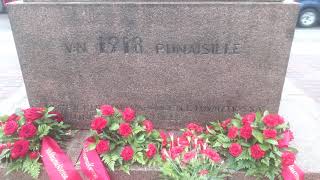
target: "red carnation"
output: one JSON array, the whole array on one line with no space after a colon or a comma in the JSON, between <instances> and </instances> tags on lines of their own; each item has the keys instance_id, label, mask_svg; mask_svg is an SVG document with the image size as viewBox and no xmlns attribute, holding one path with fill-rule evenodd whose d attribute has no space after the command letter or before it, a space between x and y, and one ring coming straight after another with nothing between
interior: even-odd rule
<instances>
[{"instance_id":1,"label":"red carnation","mask_svg":"<svg viewBox=\"0 0 320 180\"><path fill-rule=\"evenodd\" d=\"M204 154L205 155L215 162L219 162L221 159L220 155L214 150L210 148L208 148L204 150L201 150L201 154Z\"/></svg>"},{"instance_id":2,"label":"red carnation","mask_svg":"<svg viewBox=\"0 0 320 180\"><path fill-rule=\"evenodd\" d=\"M10 120L16 121L20 119L20 116L15 115L17 114L13 114L9 116L6 121L12 121Z\"/></svg>"},{"instance_id":3,"label":"red carnation","mask_svg":"<svg viewBox=\"0 0 320 180\"><path fill-rule=\"evenodd\" d=\"M131 135L132 131L132 129L129 123L121 123L119 128L118 130L118 134L119 134L123 137L127 137Z\"/></svg>"},{"instance_id":4,"label":"red carnation","mask_svg":"<svg viewBox=\"0 0 320 180\"><path fill-rule=\"evenodd\" d=\"M50 118L58 122L62 122L64 119L61 113L57 111L52 111L48 113L53 115L55 115Z\"/></svg>"},{"instance_id":5,"label":"red carnation","mask_svg":"<svg viewBox=\"0 0 320 180\"><path fill-rule=\"evenodd\" d=\"M180 146L176 146L171 148L170 148L169 152L172 159L174 159L178 157L184 150L184 147Z\"/></svg>"},{"instance_id":6,"label":"red carnation","mask_svg":"<svg viewBox=\"0 0 320 180\"><path fill-rule=\"evenodd\" d=\"M38 157L39 153L38 151L33 151L29 153L29 158L32 159L36 159Z\"/></svg>"},{"instance_id":7,"label":"red carnation","mask_svg":"<svg viewBox=\"0 0 320 180\"><path fill-rule=\"evenodd\" d=\"M100 109L103 115L108 116L112 116L114 114L114 110L112 106L110 105L101 105Z\"/></svg>"},{"instance_id":8,"label":"red carnation","mask_svg":"<svg viewBox=\"0 0 320 180\"><path fill-rule=\"evenodd\" d=\"M152 132L153 128L153 123L149 120L144 120L143 122L143 126L147 133L148 131L148 133Z\"/></svg>"},{"instance_id":9,"label":"red carnation","mask_svg":"<svg viewBox=\"0 0 320 180\"><path fill-rule=\"evenodd\" d=\"M205 169L204 170L200 170L199 173L200 176L203 176L209 173L209 171Z\"/></svg>"},{"instance_id":10,"label":"red carnation","mask_svg":"<svg viewBox=\"0 0 320 180\"><path fill-rule=\"evenodd\" d=\"M131 146L128 145L124 147L120 154L120 156L124 159L122 160L127 161L131 160L134 154L134 152Z\"/></svg>"},{"instance_id":11,"label":"red carnation","mask_svg":"<svg viewBox=\"0 0 320 180\"><path fill-rule=\"evenodd\" d=\"M266 152L262 150L258 144L256 144L250 147L252 148L250 148L251 156L255 159L262 159L260 158L264 157L265 153Z\"/></svg>"},{"instance_id":12,"label":"red carnation","mask_svg":"<svg viewBox=\"0 0 320 180\"><path fill-rule=\"evenodd\" d=\"M286 151L284 152L283 152L281 157L282 165L285 166L289 166L294 164L295 160L295 154L291 152L287 151Z\"/></svg>"},{"instance_id":13,"label":"red carnation","mask_svg":"<svg viewBox=\"0 0 320 180\"><path fill-rule=\"evenodd\" d=\"M135 116L135 114L134 110L129 107L127 107L127 109L126 107L122 113L123 119L127 122L129 123L134 120Z\"/></svg>"},{"instance_id":14,"label":"red carnation","mask_svg":"<svg viewBox=\"0 0 320 180\"><path fill-rule=\"evenodd\" d=\"M160 134L160 136L162 140L162 147L166 146L167 144L167 136L165 132L161 131Z\"/></svg>"},{"instance_id":15,"label":"red carnation","mask_svg":"<svg viewBox=\"0 0 320 180\"><path fill-rule=\"evenodd\" d=\"M98 144L97 143L95 150L96 148L97 153L100 154L107 152L110 150L109 141L107 140L100 140Z\"/></svg>"},{"instance_id":16,"label":"red carnation","mask_svg":"<svg viewBox=\"0 0 320 180\"><path fill-rule=\"evenodd\" d=\"M161 151L161 158L164 162L165 161L167 157L167 153L166 149L163 148Z\"/></svg>"},{"instance_id":17,"label":"red carnation","mask_svg":"<svg viewBox=\"0 0 320 180\"><path fill-rule=\"evenodd\" d=\"M277 114L270 114L266 116L263 119L263 121L266 126L271 127L271 128L283 123L284 121L282 117Z\"/></svg>"},{"instance_id":18,"label":"red carnation","mask_svg":"<svg viewBox=\"0 0 320 180\"><path fill-rule=\"evenodd\" d=\"M37 131L37 129L32 123L28 123L24 125L23 125L20 130L19 133L19 137L26 138L30 138L36 135Z\"/></svg>"},{"instance_id":19,"label":"red carnation","mask_svg":"<svg viewBox=\"0 0 320 180\"><path fill-rule=\"evenodd\" d=\"M229 128L228 133L228 137L231 139L233 139L237 137L238 133L238 128L233 126L234 127Z\"/></svg>"},{"instance_id":20,"label":"red carnation","mask_svg":"<svg viewBox=\"0 0 320 180\"><path fill-rule=\"evenodd\" d=\"M234 157L238 157L242 152L242 148L240 144L236 143L232 143L229 148L229 153Z\"/></svg>"},{"instance_id":21,"label":"red carnation","mask_svg":"<svg viewBox=\"0 0 320 180\"><path fill-rule=\"evenodd\" d=\"M7 121L5 124L4 129L4 134L7 135L11 135L15 133L19 126L17 122L12 120L11 121Z\"/></svg>"},{"instance_id":22,"label":"red carnation","mask_svg":"<svg viewBox=\"0 0 320 180\"><path fill-rule=\"evenodd\" d=\"M36 107L33 107L29 108L25 110L24 111L24 115L27 121L31 122L41 118L43 117L44 109L42 108Z\"/></svg>"},{"instance_id":23,"label":"red carnation","mask_svg":"<svg viewBox=\"0 0 320 180\"><path fill-rule=\"evenodd\" d=\"M101 132L106 126L108 122L107 120L101 117L96 117L98 118L94 118L91 123L91 129L98 131L96 132Z\"/></svg>"},{"instance_id":24,"label":"red carnation","mask_svg":"<svg viewBox=\"0 0 320 180\"><path fill-rule=\"evenodd\" d=\"M21 158L25 156L28 153L29 149L29 141L25 140L17 140L13 145L13 147L11 151L11 158L14 159L21 157Z\"/></svg>"},{"instance_id":25,"label":"red carnation","mask_svg":"<svg viewBox=\"0 0 320 180\"><path fill-rule=\"evenodd\" d=\"M231 121L230 117L229 119L224 120L226 121L221 122L221 127L226 130L228 125L229 125Z\"/></svg>"},{"instance_id":26,"label":"red carnation","mask_svg":"<svg viewBox=\"0 0 320 180\"><path fill-rule=\"evenodd\" d=\"M183 162L186 163L187 163L194 158L195 158L196 154L196 152L192 151L190 152L188 152L183 155Z\"/></svg>"},{"instance_id":27,"label":"red carnation","mask_svg":"<svg viewBox=\"0 0 320 180\"><path fill-rule=\"evenodd\" d=\"M277 135L277 131L273 129L265 129L264 131L263 129L263 134L266 140L267 139L273 138L272 139L276 137Z\"/></svg>"},{"instance_id":28,"label":"red carnation","mask_svg":"<svg viewBox=\"0 0 320 180\"><path fill-rule=\"evenodd\" d=\"M148 148L146 152L146 156L150 159L156 154L157 150L157 149L155 145L151 143L152 144L148 144Z\"/></svg>"},{"instance_id":29,"label":"red carnation","mask_svg":"<svg viewBox=\"0 0 320 180\"><path fill-rule=\"evenodd\" d=\"M242 121L243 125L251 125L251 122L252 124L255 120L256 114L254 113L250 113L248 114L247 114L242 117Z\"/></svg>"},{"instance_id":30,"label":"red carnation","mask_svg":"<svg viewBox=\"0 0 320 180\"><path fill-rule=\"evenodd\" d=\"M203 127L200 126L200 125L193 123L189 123L187 126L188 129L192 131L194 131L200 133L203 131Z\"/></svg>"},{"instance_id":31,"label":"red carnation","mask_svg":"<svg viewBox=\"0 0 320 180\"><path fill-rule=\"evenodd\" d=\"M186 130L188 131L183 132L182 137L186 137L184 138L188 137L192 137L193 135L193 134L190 130Z\"/></svg>"},{"instance_id":32,"label":"red carnation","mask_svg":"<svg viewBox=\"0 0 320 180\"><path fill-rule=\"evenodd\" d=\"M245 139L247 140L247 139L251 138L252 134L252 127L248 125L243 126L240 130L240 136Z\"/></svg>"}]
</instances>

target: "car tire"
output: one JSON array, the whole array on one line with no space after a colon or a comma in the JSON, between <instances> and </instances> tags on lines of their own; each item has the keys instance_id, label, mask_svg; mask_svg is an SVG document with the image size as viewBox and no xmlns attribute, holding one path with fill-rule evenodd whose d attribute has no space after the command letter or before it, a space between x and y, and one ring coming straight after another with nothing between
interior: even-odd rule
<instances>
[{"instance_id":1,"label":"car tire","mask_svg":"<svg viewBox=\"0 0 320 180\"><path fill-rule=\"evenodd\" d=\"M318 13L315 9L307 8L309 9L304 9L300 14L299 16L298 23L300 27L304 27L307 28L315 26L317 24L319 16L318 17Z\"/></svg>"}]
</instances>

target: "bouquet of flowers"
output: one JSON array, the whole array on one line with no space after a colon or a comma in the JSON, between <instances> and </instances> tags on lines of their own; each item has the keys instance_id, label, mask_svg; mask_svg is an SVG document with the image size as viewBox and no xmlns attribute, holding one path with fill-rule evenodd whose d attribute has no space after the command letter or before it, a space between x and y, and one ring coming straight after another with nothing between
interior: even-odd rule
<instances>
[{"instance_id":1,"label":"bouquet of flowers","mask_svg":"<svg viewBox=\"0 0 320 180\"><path fill-rule=\"evenodd\" d=\"M89 151L95 150L100 156L105 165L111 170L120 169L129 174L130 167L132 164L147 165L154 165L161 160L159 153L160 148L161 150L162 142L159 132L153 129L153 125L152 122L142 115L136 116L135 111L129 107L121 111L116 108L109 105L103 105L97 110L97 114L91 122L91 136L87 139L88 145L87 147Z\"/></svg>"},{"instance_id":2,"label":"bouquet of flowers","mask_svg":"<svg viewBox=\"0 0 320 180\"><path fill-rule=\"evenodd\" d=\"M2 116L0 119L0 160L7 164L7 174L8 174L14 171L21 171L30 174L33 178L37 178L39 176L42 164L40 157L41 143L44 138L50 137L56 140L61 145L62 141L69 138L71 134L70 127L64 123L62 115L58 112L54 111L54 107L32 107L24 110L20 110L9 116Z\"/></svg>"},{"instance_id":3,"label":"bouquet of flowers","mask_svg":"<svg viewBox=\"0 0 320 180\"><path fill-rule=\"evenodd\" d=\"M209 141L203 139L204 136L203 131L204 128L194 123L190 123L187 129L183 129L182 135L174 137L173 134L170 134L170 142L166 148L163 148L161 152L163 161L164 161L161 165L162 173L165 179L172 179L176 180L187 179L197 180L200 179L204 180L211 179L222 179L227 176L226 169L223 165L223 162L218 153L213 149L209 147L207 143Z\"/></svg>"},{"instance_id":4,"label":"bouquet of flowers","mask_svg":"<svg viewBox=\"0 0 320 180\"><path fill-rule=\"evenodd\" d=\"M218 149L225 157L225 159L230 168L236 171L245 171L246 175L260 177L258 178L266 176L271 180L276 178L283 179L283 169L294 164L296 154L297 150L289 146L289 143L293 138L292 132L290 131L289 124L280 116L276 114L270 114L266 111L264 114L258 113L252 113L242 116L236 114L234 118L226 120L222 122L212 122L207 128L208 131L206 136L209 140L211 146Z\"/></svg>"}]
</instances>

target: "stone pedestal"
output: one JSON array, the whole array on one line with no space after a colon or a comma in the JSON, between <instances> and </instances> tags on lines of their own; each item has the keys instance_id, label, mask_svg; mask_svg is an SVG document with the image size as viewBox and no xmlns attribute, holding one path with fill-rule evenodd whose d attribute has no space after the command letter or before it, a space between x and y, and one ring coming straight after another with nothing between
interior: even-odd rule
<instances>
[{"instance_id":1,"label":"stone pedestal","mask_svg":"<svg viewBox=\"0 0 320 180\"><path fill-rule=\"evenodd\" d=\"M130 106L154 120L156 128L179 129L192 120L202 124L217 119L229 117L235 112L245 113L267 109L273 113L278 110L299 5L280 2L206 2L202 1L174 2L114 2L104 1L102 2L17 2L9 6L9 15L30 105L35 106L50 104L62 111L67 121L78 128L87 128L97 106L106 103L121 107Z\"/></svg>"}]
</instances>

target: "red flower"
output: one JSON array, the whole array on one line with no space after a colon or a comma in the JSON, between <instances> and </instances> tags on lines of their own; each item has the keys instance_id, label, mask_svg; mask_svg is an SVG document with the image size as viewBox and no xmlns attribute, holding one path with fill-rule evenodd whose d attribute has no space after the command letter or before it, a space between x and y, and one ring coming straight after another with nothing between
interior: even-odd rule
<instances>
[{"instance_id":1,"label":"red flower","mask_svg":"<svg viewBox=\"0 0 320 180\"><path fill-rule=\"evenodd\" d=\"M263 134L266 140L267 139L273 138L272 139L276 137L277 135L277 131L273 129L265 129L264 131L263 129Z\"/></svg>"},{"instance_id":2,"label":"red flower","mask_svg":"<svg viewBox=\"0 0 320 180\"><path fill-rule=\"evenodd\" d=\"M282 117L277 114L270 114L266 116L263 119L263 121L266 126L271 127L271 128L283 123L284 121Z\"/></svg>"},{"instance_id":3,"label":"red flower","mask_svg":"<svg viewBox=\"0 0 320 180\"><path fill-rule=\"evenodd\" d=\"M16 121L20 119L20 116L15 115L17 114L13 114L9 116L6 121L11 121L12 120Z\"/></svg>"},{"instance_id":4,"label":"red flower","mask_svg":"<svg viewBox=\"0 0 320 180\"><path fill-rule=\"evenodd\" d=\"M251 156L255 159L262 159L260 158L264 157L265 153L266 152L262 150L258 144L256 144L250 147L252 148L250 148Z\"/></svg>"},{"instance_id":5,"label":"red flower","mask_svg":"<svg viewBox=\"0 0 320 180\"><path fill-rule=\"evenodd\" d=\"M242 121L243 125L251 125L251 122L252 124L255 120L256 114L254 113L250 113L248 114L247 114L242 117Z\"/></svg>"},{"instance_id":6,"label":"red flower","mask_svg":"<svg viewBox=\"0 0 320 180\"><path fill-rule=\"evenodd\" d=\"M178 146L170 148L169 152L172 159L174 159L178 157L184 150L185 149L181 146Z\"/></svg>"},{"instance_id":7,"label":"red flower","mask_svg":"<svg viewBox=\"0 0 320 180\"><path fill-rule=\"evenodd\" d=\"M144 120L143 122L143 126L147 133L148 131L148 133L152 132L153 128L153 125L151 121L149 120Z\"/></svg>"},{"instance_id":8,"label":"red flower","mask_svg":"<svg viewBox=\"0 0 320 180\"><path fill-rule=\"evenodd\" d=\"M119 134L123 137L127 137L131 135L132 131L132 129L129 123L121 123L119 128L118 130L118 134Z\"/></svg>"},{"instance_id":9,"label":"red flower","mask_svg":"<svg viewBox=\"0 0 320 180\"><path fill-rule=\"evenodd\" d=\"M234 127L229 128L228 133L228 137L231 139L233 139L237 137L238 133L238 128L233 126Z\"/></svg>"},{"instance_id":10,"label":"red flower","mask_svg":"<svg viewBox=\"0 0 320 180\"><path fill-rule=\"evenodd\" d=\"M161 131L160 134L160 136L162 140L162 147L166 146L167 144L167 134L166 136L165 132Z\"/></svg>"},{"instance_id":11,"label":"red flower","mask_svg":"<svg viewBox=\"0 0 320 180\"><path fill-rule=\"evenodd\" d=\"M103 115L108 116L112 116L114 114L114 110L112 106L110 105L102 105L101 104L100 109Z\"/></svg>"},{"instance_id":12,"label":"red flower","mask_svg":"<svg viewBox=\"0 0 320 180\"><path fill-rule=\"evenodd\" d=\"M13 145L13 147L11 151L11 158L14 159L21 157L21 158L25 156L28 153L29 149L29 141L25 140L17 140Z\"/></svg>"},{"instance_id":13,"label":"red flower","mask_svg":"<svg viewBox=\"0 0 320 180\"><path fill-rule=\"evenodd\" d=\"M50 118L58 122L62 122L64 119L61 113L57 111L52 111L50 112L48 113L50 114L52 114L55 115Z\"/></svg>"},{"instance_id":14,"label":"red flower","mask_svg":"<svg viewBox=\"0 0 320 180\"><path fill-rule=\"evenodd\" d=\"M39 153L38 151L33 151L29 153L29 158L32 159L36 159L38 157Z\"/></svg>"},{"instance_id":15,"label":"red flower","mask_svg":"<svg viewBox=\"0 0 320 180\"><path fill-rule=\"evenodd\" d=\"M286 151L284 152L283 152L281 157L282 165L285 166L289 166L294 164L295 160L295 154L291 152L287 151Z\"/></svg>"},{"instance_id":16,"label":"red flower","mask_svg":"<svg viewBox=\"0 0 320 180\"><path fill-rule=\"evenodd\" d=\"M186 137L184 138L188 137L192 137L193 135L194 134L190 131L188 130L184 132L183 131L182 137Z\"/></svg>"},{"instance_id":17,"label":"red flower","mask_svg":"<svg viewBox=\"0 0 320 180\"><path fill-rule=\"evenodd\" d=\"M157 149L155 145L151 143L152 144L148 144L148 148L146 152L146 156L150 159L156 154L157 150Z\"/></svg>"},{"instance_id":18,"label":"red flower","mask_svg":"<svg viewBox=\"0 0 320 180\"><path fill-rule=\"evenodd\" d=\"M179 137L178 139L177 137L177 145L186 147L187 146L191 145L190 144L187 138L183 137Z\"/></svg>"},{"instance_id":19,"label":"red flower","mask_svg":"<svg viewBox=\"0 0 320 180\"><path fill-rule=\"evenodd\" d=\"M34 121L43 117L44 109L42 108L36 107L33 107L29 108L25 110L24 111L24 115L27 121L30 122Z\"/></svg>"},{"instance_id":20,"label":"red flower","mask_svg":"<svg viewBox=\"0 0 320 180\"><path fill-rule=\"evenodd\" d=\"M96 146L95 150L96 150L98 154L102 154L109 151L110 150L109 141L107 140L100 140L98 144Z\"/></svg>"},{"instance_id":21,"label":"red flower","mask_svg":"<svg viewBox=\"0 0 320 180\"><path fill-rule=\"evenodd\" d=\"M247 140L247 139L251 138L252 134L252 127L248 125L243 126L240 130L240 136L245 139Z\"/></svg>"},{"instance_id":22,"label":"red flower","mask_svg":"<svg viewBox=\"0 0 320 180\"><path fill-rule=\"evenodd\" d=\"M36 135L37 131L37 129L32 123L28 123L24 125L23 125L20 130L19 133L19 137L24 138L30 138Z\"/></svg>"},{"instance_id":23,"label":"red flower","mask_svg":"<svg viewBox=\"0 0 320 180\"><path fill-rule=\"evenodd\" d=\"M242 152L242 148L240 144L236 143L232 143L230 147L229 148L229 153L234 157L238 157Z\"/></svg>"},{"instance_id":24,"label":"red flower","mask_svg":"<svg viewBox=\"0 0 320 180\"><path fill-rule=\"evenodd\" d=\"M161 151L161 157L163 161L165 161L167 157L167 153L166 149L163 148Z\"/></svg>"},{"instance_id":25,"label":"red flower","mask_svg":"<svg viewBox=\"0 0 320 180\"><path fill-rule=\"evenodd\" d=\"M12 120L11 121L7 121L5 124L4 129L4 134L7 135L11 135L15 133L19 126L17 122Z\"/></svg>"},{"instance_id":26,"label":"red flower","mask_svg":"<svg viewBox=\"0 0 320 180\"><path fill-rule=\"evenodd\" d=\"M221 127L226 130L228 125L229 125L231 121L230 117L229 119L227 119L221 123Z\"/></svg>"},{"instance_id":27,"label":"red flower","mask_svg":"<svg viewBox=\"0 0 320 180\"><path fill-rule=\"evenodd\" d=\"M204 150L201 150L201 154L204 154L205 155L215 162L219 162L221 159L220 155L214 150L210 148L208 148Z\"/></svg>"},{"instance_id":28,"label":"red flower","mask_svg":"<svg viewBox=\"0 0 320 180\"><path fill-rule=\"evenodd\" d=\"M101 132L106 126L108 122L107 121L107 120L101 117L96 117L98 118L94 118L91 123L91 129L98 131L96 132Z\"/></svg>"},{"instance_id":29,"label":"red flower","mask_svg":"<svg viewBox=\"0 0 320 180\"><path fill-rule=\"evenodd\" d=\"M120 154L120 156L124 159L122 160L127 161L131 160L134 154L134 152L131 146L128 145L124 147Z\"/></svg>"},{"instance_id":30,"label":"red flower","mask_svg":"<svg viewBox=\"0 0 320 180\"><path fill-rule=\"evenodd\" d=\"M209 173L209 171L205 169L204 170L200 170L199 173L200 176L203 176Z\"/></svg>"},{"instance_id":31,"label":"red flower","mask_svg":"<svg viewBox=\"0 0 320 180\"><path fill-rule=\"evenodd\" d=\"M203 131L203 127L200 126L200 125L193 123L189 123L187 126L188 129L192 131L194 131L200 133Z\"/></svg>"},{"instance_id":32,"label":"red flower","mask_svg":"<svg viewBox=\"0 0 320 180\"><path fill-rule=\"evenodd\" d=\"M122 113L123 119L127 122L129 123L134 120L135 116L135 114L134 110L129 107L127 107L127 109L126 107Z\"/></svg>"},{"instance_id":33,"label":"red flower","mask_svg":"<svg viewBox=\"0 0 320 180\"><path fill-rule=\"evenodd\" d=\"M191 160L196 156L196 152L192 151L190 152L188 152L183 155L183 162L186 163L187 163Z\"/></svg>"}]
</instances>

